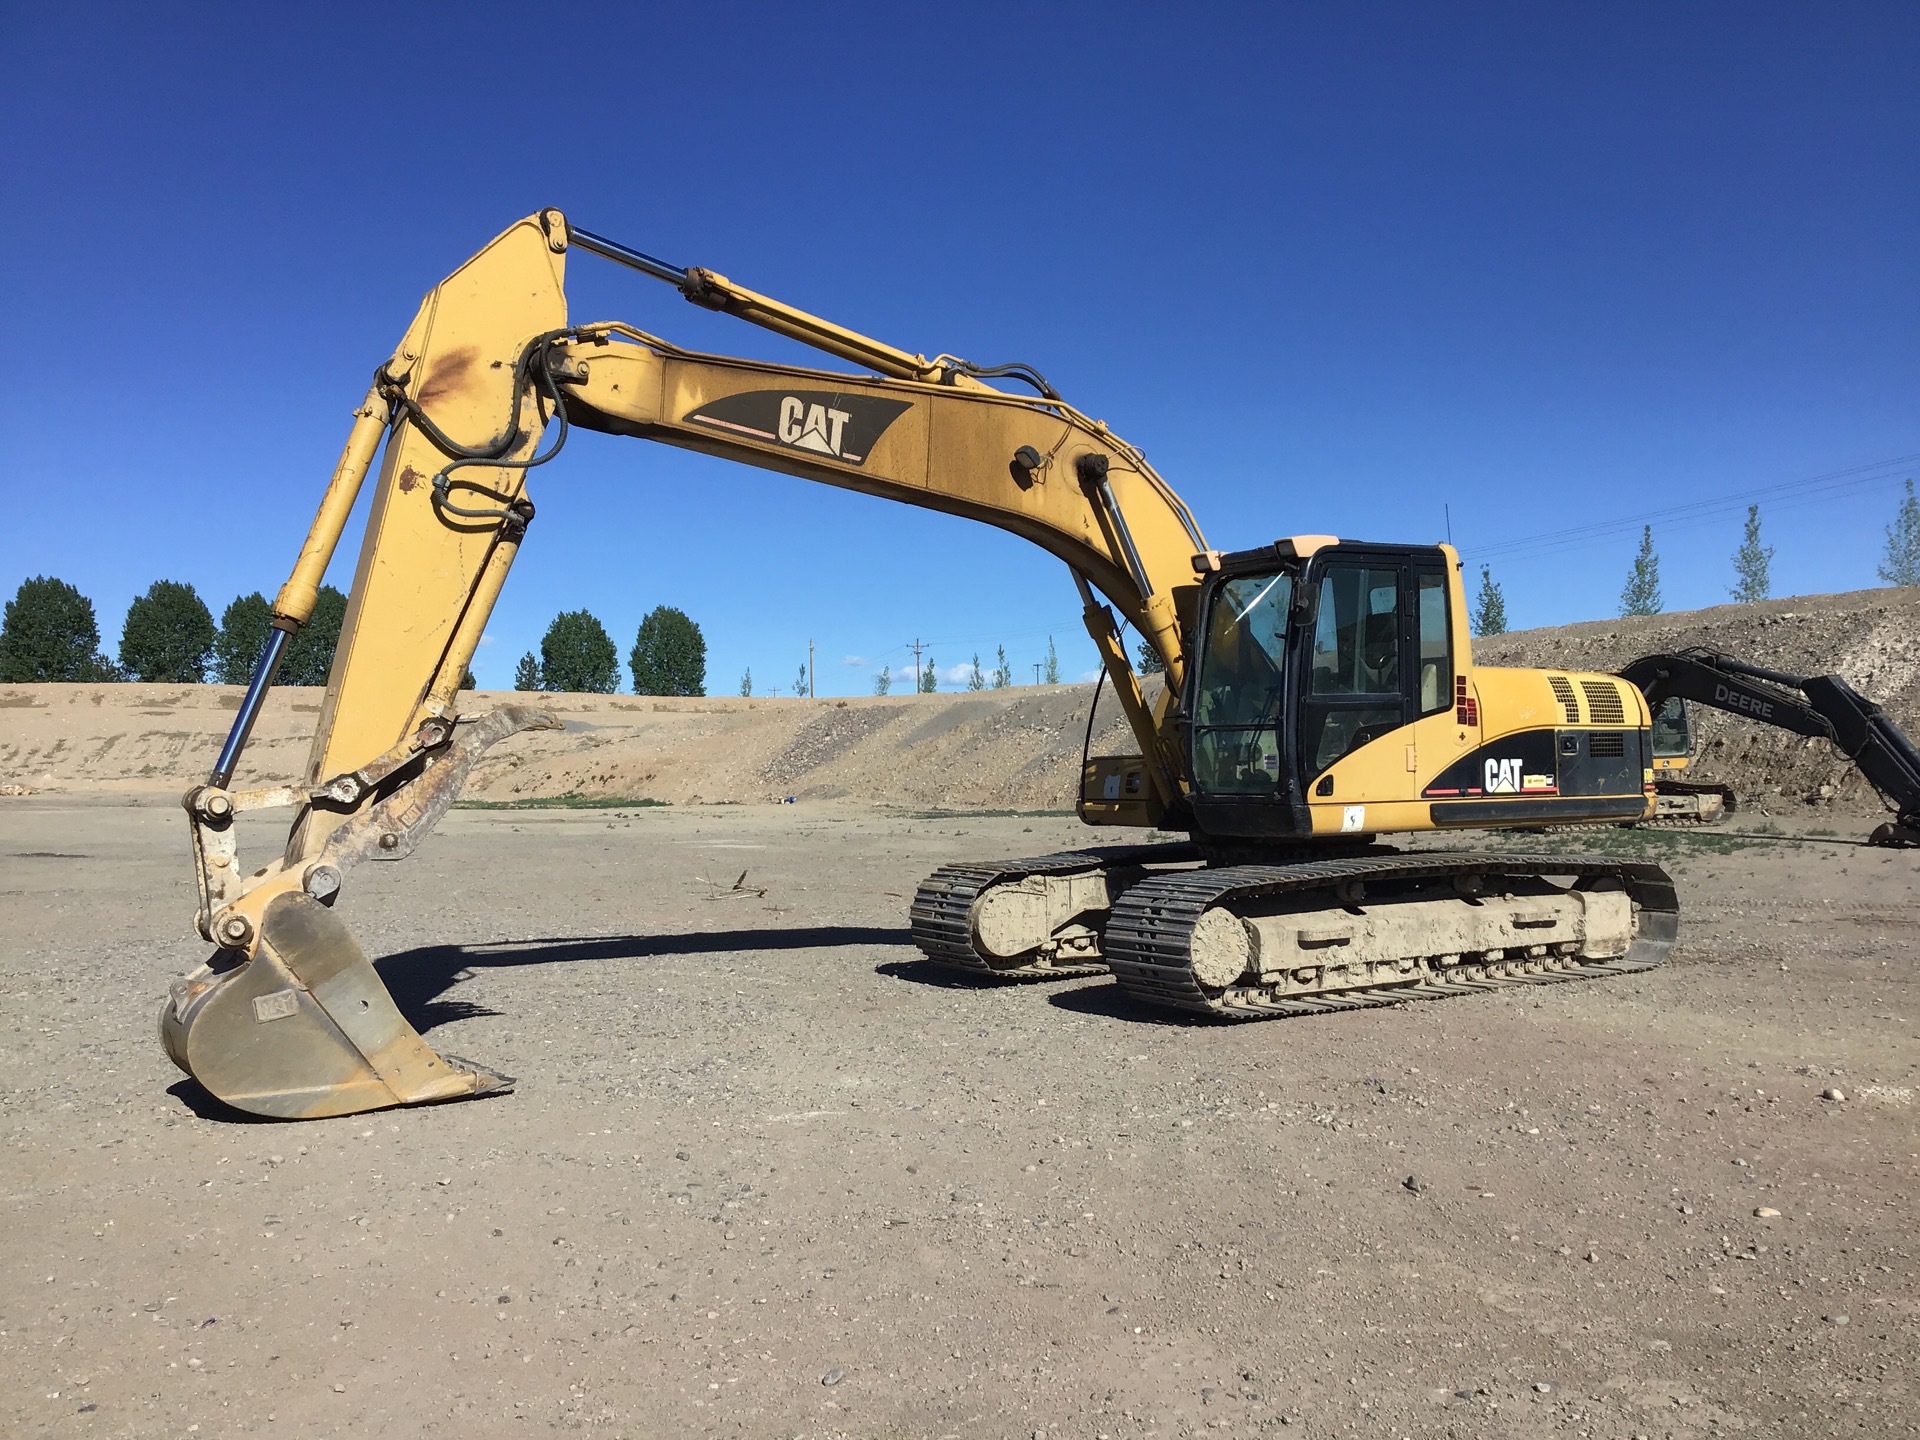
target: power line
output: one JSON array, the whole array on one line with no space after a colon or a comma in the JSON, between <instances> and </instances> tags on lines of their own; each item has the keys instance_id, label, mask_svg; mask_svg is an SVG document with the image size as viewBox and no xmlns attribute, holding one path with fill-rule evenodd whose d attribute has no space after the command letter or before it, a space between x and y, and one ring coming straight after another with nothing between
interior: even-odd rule
<instances>
[{"instance_id":1,"label":"power line","mask_svg":"<svg viewBox=\"0 0 1920 1440\"><path fill-rule=\"evenodd\" d=\"M1525 554L1589 545L1612 539L1648 524L1659 523L1664 530L1685 529L1714 520L1772 498L1776 510L1821 503L1901 478L1896 472L1920 461L1920 454L1908 454L1829 473L1608 520L1464 548L1476 559L1509 558Z\"/></svg>"}]
</instances>

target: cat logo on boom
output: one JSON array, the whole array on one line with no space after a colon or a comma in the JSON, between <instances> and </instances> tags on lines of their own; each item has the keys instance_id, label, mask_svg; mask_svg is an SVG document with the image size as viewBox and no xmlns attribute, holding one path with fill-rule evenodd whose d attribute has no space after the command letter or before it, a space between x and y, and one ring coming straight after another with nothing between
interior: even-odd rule
<instances>
[{"instance_id":1,"label":"cat logo on boom","mask_svg":"<svg viewBox=\"0 0 1920 1440\"><path fill-rule=\"evenodd\" d=\"M789 395L782 398L780 403L778 437L783 443L839 457L844 429L851 416L850 412L816 403L809 404L798 397Z\"/></svg>"},{"instance_id":2,"label":"cat logo on boom","mask_svg":"<svg viewBox=\"0 0 1920 1440\"><path fill-rule=\"evenodd\" d=\"M761 390L729 395L698 406L684 417L686 421L855 466L863 465L875 444L901 414L912 408L911 402L869 395L828 392Z\"/></svg>"}]
</instances>

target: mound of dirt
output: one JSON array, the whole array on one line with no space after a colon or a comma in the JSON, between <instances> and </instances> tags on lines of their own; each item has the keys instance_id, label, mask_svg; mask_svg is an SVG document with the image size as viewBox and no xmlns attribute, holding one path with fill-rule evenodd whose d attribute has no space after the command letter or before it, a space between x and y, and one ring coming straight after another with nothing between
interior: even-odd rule
<instances>
[{"instance_id":1,"label":"mound of dirt","mask_svg":"<svg viewBox=\"0 0 1920 1440\"><path fill-rule=\"evenodd\" d=\"M840 798L912 808L1059 810L1073 804L1092 685L834 700L548 695L539 700L566 722L566 731L529 733L503 743L476 770L467 796L492 802L574 795L709 804ZM1703 646L1794 673L1838 673L1888 709L1909 733L1920 734L1920 588L1863 591L1512 633L1475 642L1479 663L1610 670L1646 653ZM132 685L0 687L0 792L175 792L203 778L240 702L236 686ZM1877 807L1872 791L1830 746L1713 712L1697 713L1701 775L1729 783L1760 808L1780 797L1857 809ZM255 731L238 784L262 785L293 781L304 768L320 698L318 690L287 688L274 692ZM1094 753L1120 753L1135 748L1108 691L1096 727ZM462 699L469 711L529 697L482 691Z\"/></svg>"}]
</instances>

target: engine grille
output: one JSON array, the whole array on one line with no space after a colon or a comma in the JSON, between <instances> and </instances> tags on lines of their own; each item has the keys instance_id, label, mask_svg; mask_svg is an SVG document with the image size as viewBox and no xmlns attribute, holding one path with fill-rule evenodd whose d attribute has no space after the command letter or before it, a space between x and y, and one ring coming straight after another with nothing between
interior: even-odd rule
<instances>
[{"instance_id":1,"label":"engine grille","mask_svg":"<svg viewBox=\"0 0 1920 1440\"><path fill-rule=\"evenodd\" d=\"M1589 754L1595 758L1620 758L1625 756L1625 733L1620 731L1595 732L1589 736Z\"/></svg>"},{"instance_id":2,"label":"engine grille","mask_svg":"<svg viewBox=\"0 0 1920 1440\"><path fill-rule=\"evenodd\" d=\"M1611 682L1586 680L1580 683L1587 702L1590 724L1624 724L1626 717L1625 707L1617 685Z\"/></svg>"},{"instance_id":3,"label":"engine grille","mask_svg":"<svg viewBox=\"0 0 1920 1440\"><path fill-rule=\"evenodd\" d=\"M1577 725L1581 722L1574 690L1566 677L1550 674L1549 681L1558 701L1564 709L1566 721L1569 725Z\"/></svg>"}]
</instances>

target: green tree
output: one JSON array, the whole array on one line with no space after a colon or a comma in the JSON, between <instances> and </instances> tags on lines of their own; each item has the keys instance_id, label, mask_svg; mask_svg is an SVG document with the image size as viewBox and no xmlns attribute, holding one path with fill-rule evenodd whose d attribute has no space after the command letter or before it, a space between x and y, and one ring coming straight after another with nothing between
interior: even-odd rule
<instances>
[{"instance_id":1,"label":"green tree","mask_svg":"<svg viewBox=\"0 0 1920 1440\"><path fill-rule=\"evenodd\" d=\"M39 576L22 582L13 600L7 603L0 629L0 683L89 682L119 679L117 669L99 650L99 631L91 601L75 587L53 577Z\"/></svg>"},{"instance_id":2,"label":"green tree","mask_svg":"<svg viewBox=\"0 0 1920 1440\"><path fill-rule=\"evenodd\" d=\"M982 671L978 654L976 652L972 658L970 671L966 681L966 689L971 692L981 691L986 688L986 678Z\"/></svg>"},{"instance_id":3,"label":"green tree","mask_svg":"<svg viewBox=\"0 0 1920 1440\"><path fill-rule=\"evenodd\" d=\"M463 673L463 678L460 688L464 690L474 690L478 689L477 678L469 667Z\"/></svg>"},{"instance_id":4,"label":"green tree","mask_svg":"<svg viewBox=\"0 0 1920 1440\"><path fill-rule=\"evenodd\" d=\"M1138 669L1142 675L1158 674L1163 672L1165 667L1161 657L1148 641L1143 639L1138 643L1136 655Z\"/></svg>"},{"instance_id":5,"label":"green tree","mask_svg":"<svg viewBox=\"0 0 1920 1440\"><path fill-rule=\"evenodd\" d=\"M1043 673L1043 684L1054 685L1060 682L1059 663L1053 639L1049 634Z\"/></svg>"},{"instance_id":6,"label":"green tree","mask_svg":"<svg viewBox=\"0 0 1920 1440\"><path fill-rule=\"evenodd\" d=\"M742 697L751 697L753 690L753 685L750 667L745 671L739 684L738 694Z\"/></svg>"},{"instance_id":7,"label":"green tree","mask_svg":"<svg viewBox=\"0 0 1920 1440\"><path fill-rule=\"evenodd\" d=\"M917 688L920 693L933 693L937 691L938 685L938 677L933 658L929 655L924 670L917 676Z\"/></svg>"},{"instance_id":8,"label":"green tree","mask_svg":"<svg viewBox=\"0 0 1920 1440\"><path fill-rule=\"evenodd\" d=\"M874 677L873 692L876 696L886 696L890 691L892 682L891 667L887 663Z\"/></svg>"},{"instance_id":9,"label":"green tree","mask_svg":"<svg viewBox=\"0 0 1920 1440\"><path fill-rule=\"evenodd\" d=\"M1503 594L1498 583L1491 580L1489 567L1483 565L1481 583L1471 621L1473 633L1477 636L1499 635L1506 632L1508 623Z\"/></svg>"},{"instance_id":10,"label":"green tree","mask_svg":"<svg viewBox=\"0 0 1920 1440\"><path fill-rule=\"evenodd\" d=\"M991 688L1007 688L1012 682L1012 671L1005 654L1004 646L997 646L997 664L991 675Z\"/></svg>"},{"instance_id":11,"label":"green tree","mask_svg":"<svg viewBox=\"0 0 1920 1440\"><path fill-rule=\"evenodd\" d=\"M516 664L513 688L518 692L532 692L544 689L539 662L532 652L526 652Z\"/></svg>"},{"instance_id":12,"label":"green tree","mask_svg":"<svg viewBox=\"0 0 1920 1440\"><path fill-rule=\"evenodd\" d=\"M347 602L347 596L333 585L323 585L320 589L312 614L290 643L279 673L279 683L290 685L324 686L327 682L343 625Z\"/></svg>"},{"instance_id":13,"label":"green tree","mask_svg":"<svg viewBox=\"0 0 1920 1440\"><path fill-rule=\"evenodd\" d=\"M132 679L149 682L204 683L214 645L215 629L211 614L191 585L160 579L129 605L119 646L119 666Z\"/></svg>"},{"instance_id":14,"label":"green tree","mask_svg":"<svg viewBox=\"0 0 1920 1440\"><path fill-rule=\"evenodd\" d=\"M797 697L804 697L810 695L810 689L808 683L808 666L803 662L799 667L793 694Z\"/></svg>"},{"instance_id":15,"label":"green tree","mask_svg":"<svg viewBox=\"0 0 1920 1440\"><path fill-rule=\"evenodd\" d=\"M1770 594L1770 564L1775 550L1760 545L1761 525L1758 505L1750 505L1745 523L1743 543L1732 557L1736 573L1736 585L1729 591L1736 603L1748 603L1768 599Z\"/></svg>"},{"instance_id":16,"label":"green tree","mask_svg":"<svg viewBox=\"0 0 1920 1440\"><path fill-rule=\"evenodd\" d=\"M1879 577L1889 584L1899 586L1920 584L1920 500L1916 499L1914 481L1909 477L1905 482L1905 495L1893 524L1888 527L1884 560L1878 570Z\"/></svg>"},{"instance_id":17,"label":"green tree","mask_svg":"<svg viewBox=\"0 0 1920 1440\"><path fill-rule=\"evenodd\" d=\"M705 696L706 646L700 627L678 608L658 605L641 621L629 659L635 694L667 696Z\"/></svg>"},{"instance_id":18,"label":"green tree","mask_svg":"<svg viewBox=\"0 0 1920 1440\"><path fill-rule=\"evenodd\" d=\"M271 618L270 604L261 592L256 592L233 599L223 612L213 646L212 676L216 683L245 685L250 681L253 670L266 646Z\"/></svg>"},{"instance_id":19,"label":"green tree","mask_svg":"<svg viewBox=\"0 0 1920 1440\"><path fill-rule=\"evenodd\" d=\"M1653 547L1650 524L1643 529L1643 538L1632 569L1621 596L1621 612L1622 617L1660 614L1663 608L1659 573L1659 561Z\"/></svg>"},{"instance_id":20,"label":"green tree","mask_svg":"<svg viewBox=\"0 0 1920 1440\"><path fill-rule=\"evenodd\" d=\"M585 609L559 614L549 626L541 643L540 668L543 689L554 692L611 694L617 691L619 680L618 652L600 621Z\"/></svg>"}]
</instances>

